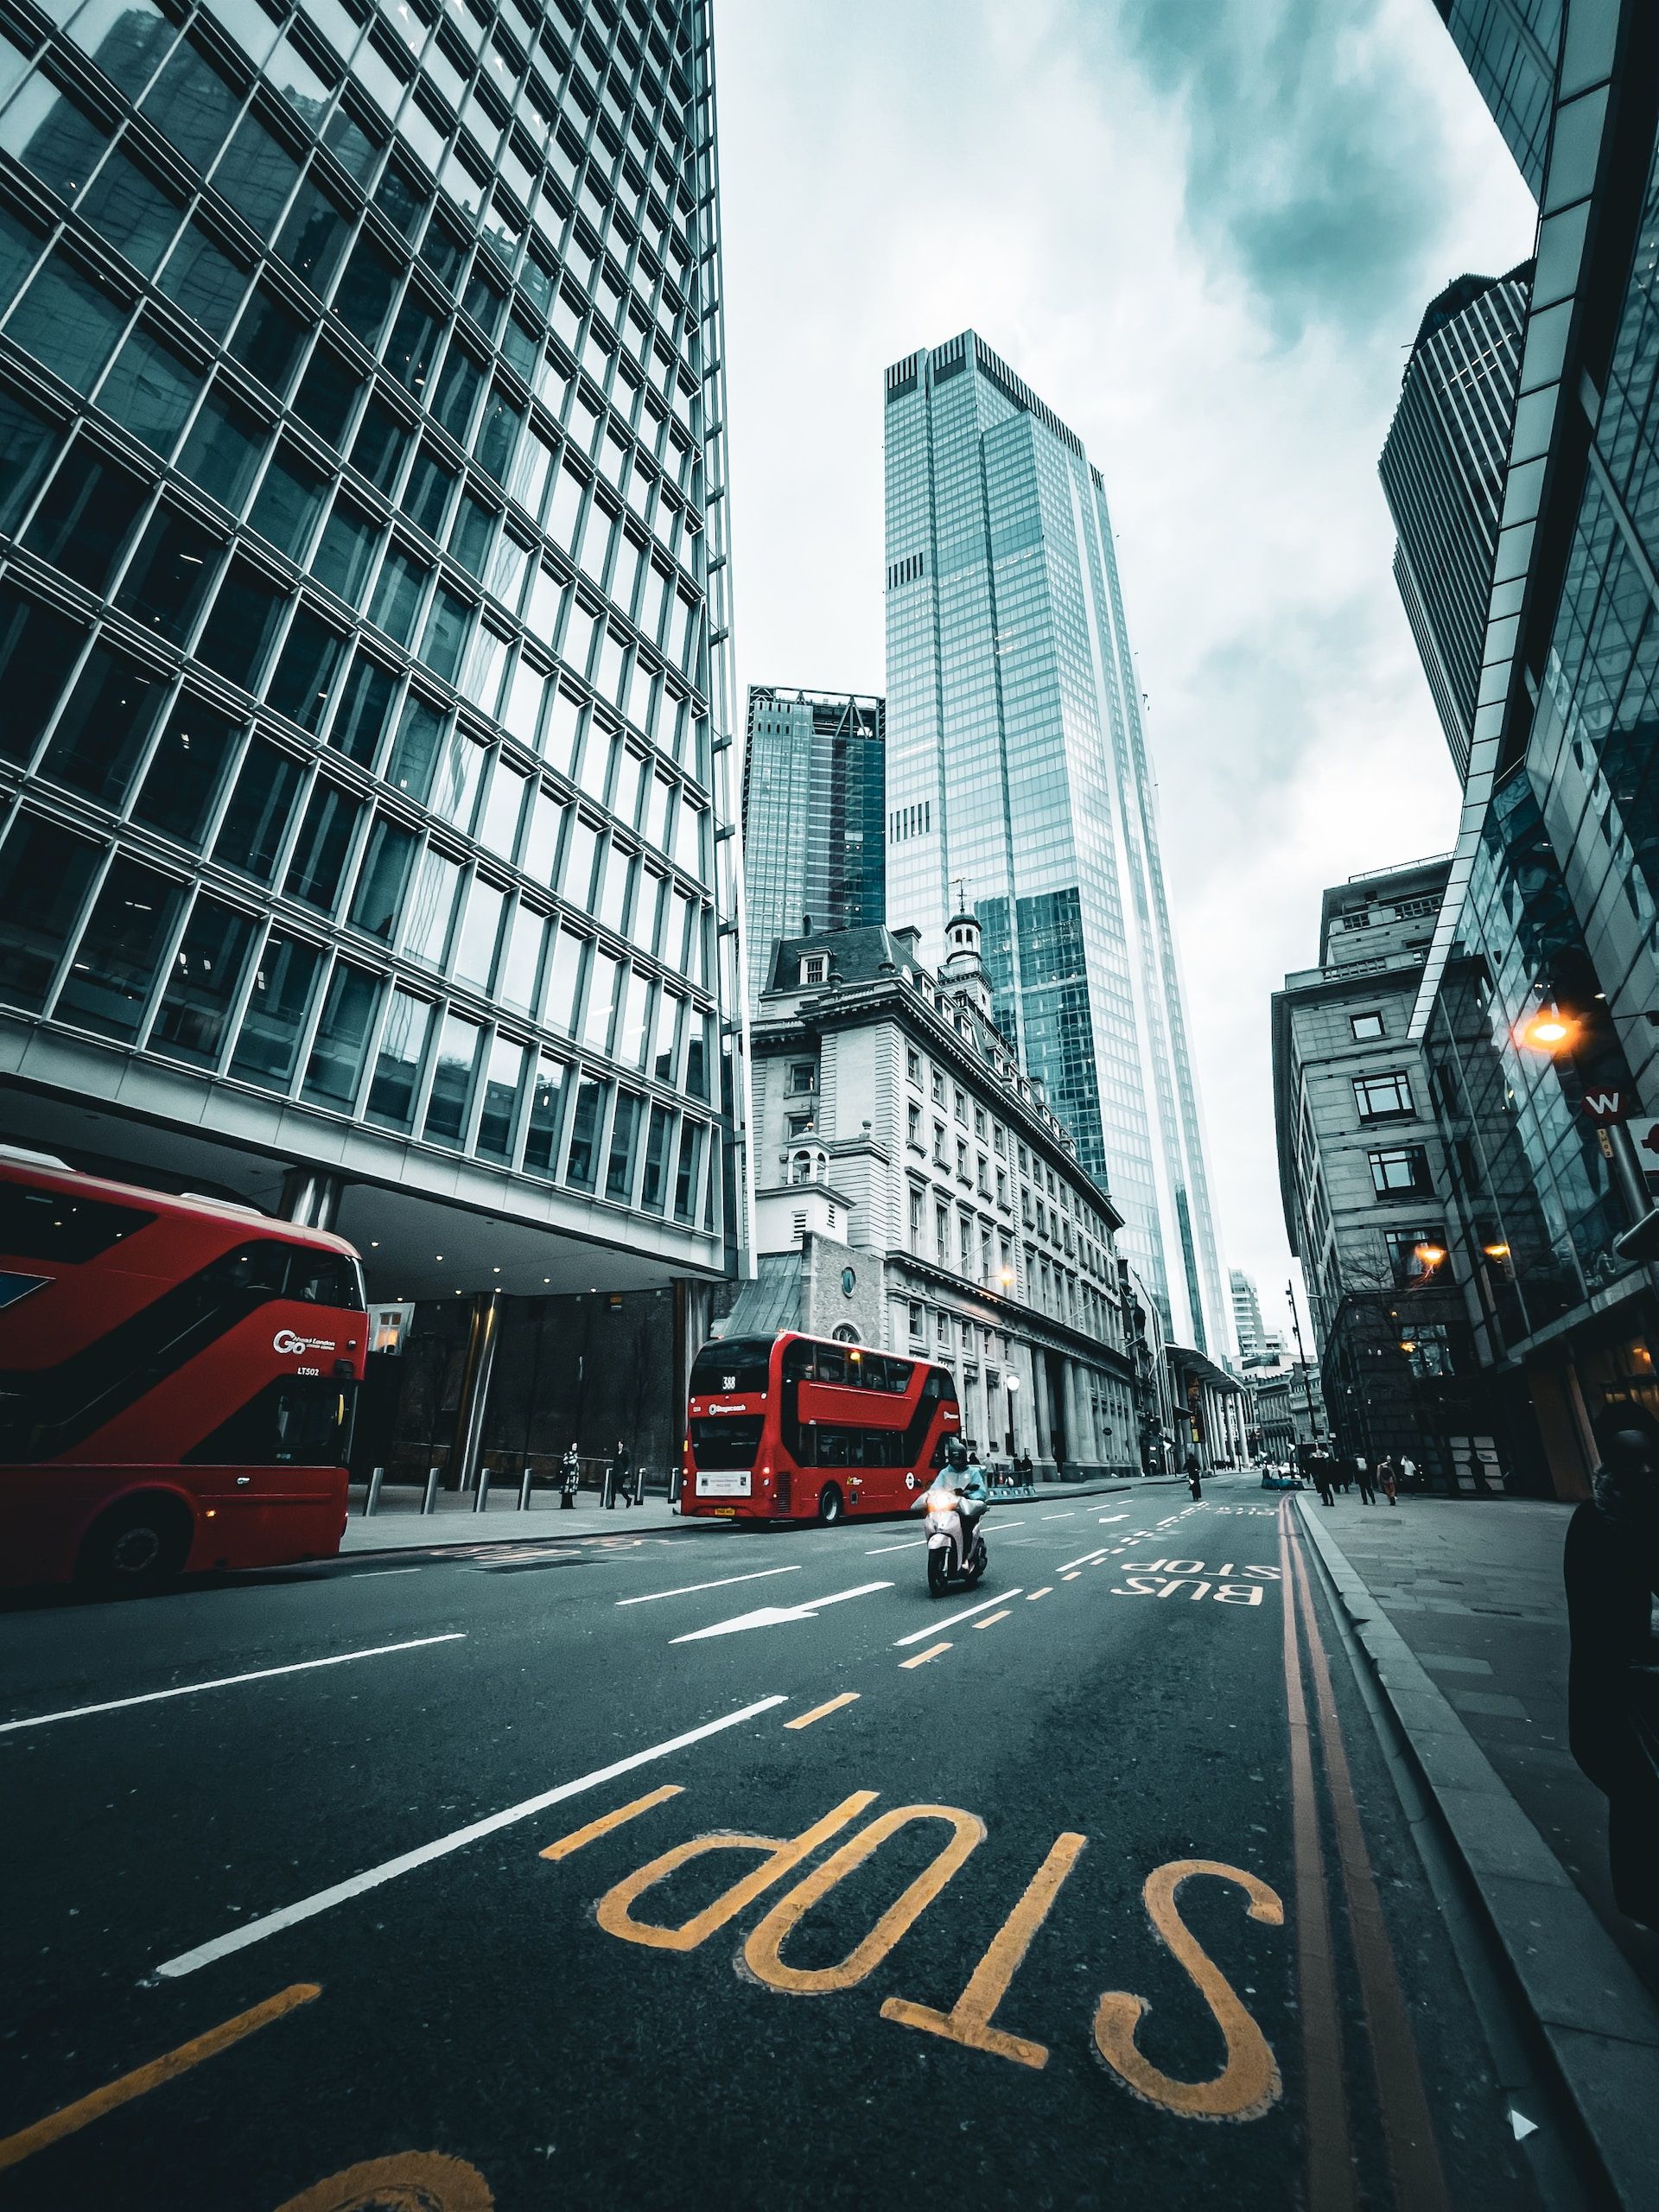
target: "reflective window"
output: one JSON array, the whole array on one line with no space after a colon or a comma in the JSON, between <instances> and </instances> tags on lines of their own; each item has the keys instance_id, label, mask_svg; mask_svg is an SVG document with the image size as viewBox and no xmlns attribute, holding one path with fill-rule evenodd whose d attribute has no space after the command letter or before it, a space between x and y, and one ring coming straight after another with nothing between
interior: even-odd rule
<instances>
[{"instance_id":1,"label":"reflective window","mask_svg":"<svg viewBox=\"0 0 1659 2212\"><path fill-rule=\"evenodd\" d=\"M425 1139L449 1148L460 1149L464 1141L473 1097L474 1082L484 1033L476 1024L451 1013L445 1017L440 1036L423 1128Z\"/></svg>"},{"instance_id":2,"label":"reflective window","mask_svg":"<svg viewBox=\"0 0 1659 2212\"><path fill-rule=\"evenodd\" d=\"M34 1012L41 1009L99 860L99 848L33 816L16 817L0 851L0 994L7 1003Z\"/></svg>"},{"instance_id":3,"label":"reflective window","mask_svg":"<svg viewBox=\"0 0 1659 2212\"><path fill-rule=\"evenodd\" d=\"M317 949L280 931L272 931L261 954L230 1071L258 1085L286 1091L293 1079L301 1039L311 1006L320 961Z\"/></svg>"},{"instance_id":4,"label":"reflective window","mask_svg":"<svg viewBox=\"0 0 1659 2212\"><path fill-rule=\"evenodd\" d=\"M349 1109L356 1097L370 1029L378 1001L381 986L379 976L342 961L335 963L308 1061L302 1095L314 1101Z\"/></svg>"},{"instance_id":5,"label":"reflective window","mask_svg":"<svg viewBox=\"0 0 1659 2212\"><path fill-rule=\"evenodd\" d=\"M527 1055L524 1046L498 1034L491 1046L483 1084L475 1150L480 1155L505 1162L512 1160L518 1097Z\"/></svg>"},{"instance_id":6,"label":"reflective window","mask_svg":"<svg viewBox=\"0 0 1659 2212\"><path fill-rule=\"evenodd\" d=\"M425 1046L434 1012L430 1003L400 989L394 992L381 1037L365 1111L369 1121L404 1133L411 1129Z\"/></svg>"},{"instance_id":7,"label":"reflective window","mask_svg":"<svg viewBox=\"0 0 1659 2212\"><path fill-rule=\"evenodd\" d=\"M203 1068L216 1065L224 1046L232 1007L244 976L255 929L250 918L203 894L195 902L174 962L171 975L148 1039L150 1048Z\"/></svg>"}]
</instances>

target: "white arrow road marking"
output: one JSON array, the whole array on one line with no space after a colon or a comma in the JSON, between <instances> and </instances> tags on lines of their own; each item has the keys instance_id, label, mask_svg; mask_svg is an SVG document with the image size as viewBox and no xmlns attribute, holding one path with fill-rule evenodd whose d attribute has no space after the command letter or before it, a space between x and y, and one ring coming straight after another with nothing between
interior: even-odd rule
<instances>
[{"instance_id":1,"label":"white arrow road marking","mask_svg":"<svg viewBox=\"0 0 1659 2212\"><path fill-rule=\"evenodd\" d=\"M1514 2138L1517 2142L1522 2140L1538 2129L1538 2124L1530 2120L1516 2108L1511 2107L1509 2111L1508 2117L1512 2128Z\"/></svg>"},{"instance_id":2,"label":"white arrow road marking","mask_svg":"<svg viewBox=\"0 0 1659 2212\"><path fill-rule=\"evenodd\" d=\"M891 1581L876 1581L829 1594L793 1607L765 1607L671 1640L675 1643L707 1639L751 1629L814 1618L819 1608L894 1587Z\"/></svg>"},{"instance_id":3,"label":"white arrow road marking","mask_svg":"<svg viewBox=\"0 0 1659 2212\"><path fill-rule=\"evenodd\" d=\"M762 1698L745 1707L511 1806L253 1921L156 1967L155 1977L179 1978L529 1817L553 1805L586 1793L627 1772L716 1735L789 1700L779 1693Z\"/></svg>"},{"instance_id":4,"label":"white arrow road marking","mask_svg":"<svg viewBox=\"0 0 1659 2212\"><path fill-rule=\"evenodd\" d=\"M942 1628L968 1618L989 1607L1002 1604L1020 1592L1024 1586L1015 1586L1010 1589L984 1599L940 1620L931 1622L925 1627L896 1641L893 1648L903 1648L937 1635Z\"/></svg>"},{"instance_id":5,"label":"white arrow road marking","mask_svg":"<svg viewBox=\"0 0 1659 2212\"><path fill-rule=\"evenodd\" d=\"M691 1586L683 1586L674 1589L615 1601L620 1608L686 1594L691 1594L747 1581L803 1570L800 1562L766 1570L760 1570Z\"/></svg>"}]
</instances>

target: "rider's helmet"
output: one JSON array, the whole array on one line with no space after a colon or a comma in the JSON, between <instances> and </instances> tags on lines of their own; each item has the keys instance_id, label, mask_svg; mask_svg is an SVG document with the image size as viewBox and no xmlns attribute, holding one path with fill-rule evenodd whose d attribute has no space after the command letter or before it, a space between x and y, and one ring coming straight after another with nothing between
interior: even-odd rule
<instances>
[{"instance_id":1,"label":"rider's helmet","mask_svg":"<svg viewBox=\"0 0 1659 2212\"><path fill-rule=\"evenodd\" d=\"M951 1471L959 1472L965 1470L969 1464L969 1454L960 1437L953 1435L946 1440L944 1453L944 1464Z\"/></svg>"}]
</instances>

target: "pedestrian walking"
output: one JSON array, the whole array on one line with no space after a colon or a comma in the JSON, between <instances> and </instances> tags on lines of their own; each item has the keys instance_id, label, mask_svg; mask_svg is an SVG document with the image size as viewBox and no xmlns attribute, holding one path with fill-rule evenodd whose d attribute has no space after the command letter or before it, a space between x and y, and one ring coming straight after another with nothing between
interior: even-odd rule
<instances>
[{"instance_id":1,"label":"pedestrian walking","mask_svg":"<svg viewBox=\"0 0 1659 2212\"><path fill-rule=\"evenodd\" d=\"M1196 1457L1189 1455L1185 1465L1185 1472L1192 1497L1196 1502L1202 1499L1201 1471L1199 1463Z\"/></svg>"},{"instance_id":2,"label":"pedestrian walking","mask_svg":"<svg viewBox=\"0 0 1659 2212\"><path fill-rule=\"evenodd\" d=\"M1365 1455L1356 1455L1355 1463L1356 1474L1362 1503L1376 1504L1376 1492L1375 1475Z\"/></svg>"},{"instance_id":3,"label":"pedestrian walking","mask_svg":"<svg viewBox=\"0 0 1659 2212\"><path fill-rule=\"evenodd\" d=\"M1385 1454L1378 1465L1377 1472L1379 1482L1390 1506L1397 1506L1397 1471L1392 1454Z\"/></svg>"},{"instance_id":4,"label":"pedestrian walking","mask_svg":"<svg viewBox=\"0 0 1659 2212\"><path fill-rule=\"evenodd\" d=\"M1416 1464L1408 1455L1402 1455L1400 1464L1400 1475L1402 1484L1408 1490L1414 1487L1417 1471Z\"/></svg>"},{"instance_id":5,"label":"pedestrian walking","mask_svg":"<svg viewBox=\"0 0 1659 2212\"><path fill-rule=\"evenodd\" d=\"M581 1484L581 1465L578 1443L572 1440L563 1457L561 1476L561 1510L571 1510L575 1508Z\"/></svg>"},{"instance_id":6,"label":"pedestrian walking","mask_svg":"<svg viewBox=\"0 0 1659 2212\"><path fill-rule=\"evenodd\" d=\"M1346 1497L1355 1478L1356 1470L1355 1460L1351 1454L1344 1452L1338 1458L1334 1478L1336 1484Z\"/></svg>"},{"instance_id":7,"label":"pedestrian walking","mask_svg":"<svg viewBox=\"0 0 1659 2212\"><path fill-rule=\"evenodd\" d=\"M632 1465L631 1454L623 1440L619 1439L610 1467L613 1506L619 1495L631 1510L635 1502L630 1488L630 1481Z\"/></svg>"},{"instance_id":8,"label":"pedestrian walking","mask_svg":"<svg viewBox=\"0 0 1659 2212\"><path fill-rule=\"evenodd\" d=\"M1643 1407L1628 1404L1608 1410L1594 1425L1602 1463L1593 1479L1593 1497L1578 1506L1568 1524L1562 1561L1571 1638L1568 1689L1569 1745L1578 1765L1609 1801L1608 1845L1613 1893L1620 1910L1648 1929L1659 1931L1659 1653L1650 1629L1651 1600L1659 1592L1659 1422Z\"/></svg>"},{"instance_id":9,"label":"pedestrian walking","mask_svg":"<svg viewBox=\"0 0 1659 2212\"><path fill-rule=\"evenodd\" d=\"M1327 1508L1333 1507L1333 1464L1330 1454L1319 1448L1310 1456L1309 1465L1319 1491L1322 1504Z\"/></svg>"}]
</instances>

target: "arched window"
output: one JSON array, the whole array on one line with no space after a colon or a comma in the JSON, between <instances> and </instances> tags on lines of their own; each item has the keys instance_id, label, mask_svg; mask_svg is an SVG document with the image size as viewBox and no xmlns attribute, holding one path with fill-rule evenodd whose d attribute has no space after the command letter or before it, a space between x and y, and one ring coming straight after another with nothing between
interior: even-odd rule
<instances>
[{"instance_id":1,"label":"arched window","mask_svg":"<svg viewBox=\"0 0 1659 2212\"><path fill-rule=\"evenodd\" d=\"M844 1323L836 1326L832 1332L833 1340L854 1344L862 1341L857 1329L851 1325Z\"/></svg>"}]
</instances>

